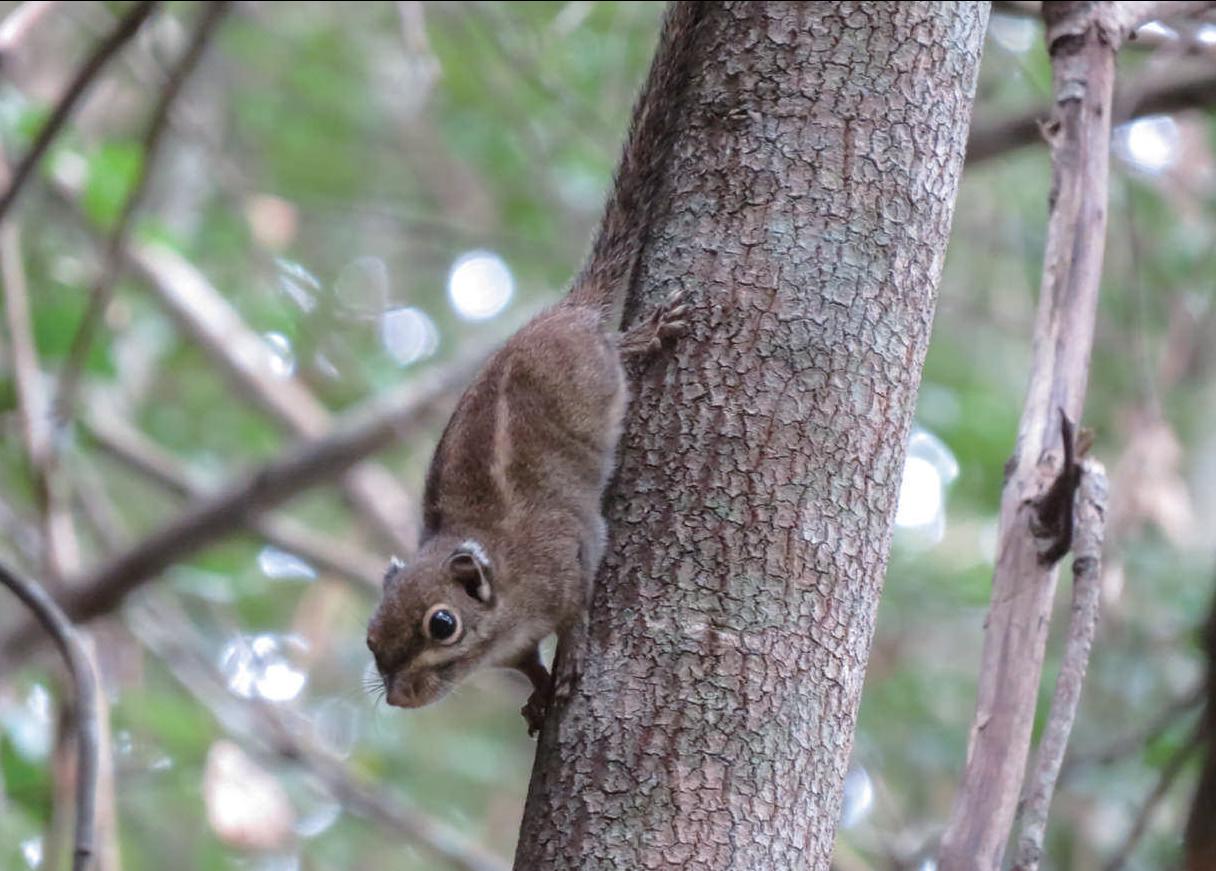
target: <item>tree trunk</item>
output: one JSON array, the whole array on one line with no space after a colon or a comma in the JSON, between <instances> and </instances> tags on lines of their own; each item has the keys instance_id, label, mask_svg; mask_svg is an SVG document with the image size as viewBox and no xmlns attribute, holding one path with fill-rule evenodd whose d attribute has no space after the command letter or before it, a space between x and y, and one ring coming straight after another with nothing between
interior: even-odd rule
<instances>
[{"instance_id":1,"label":"tree trunk","mask_svg":"<svg viewBox=\"0 0 1216 871\"><path fill-rule=\"evenodd\" d=\"M715 3L700 34L699 57L683 105L671 114L681 131L627 312L649 313L672 289L684 288L695 309L692 334L639 375L618 476L606 502L611 541L594 597L589 628L572 646L582 670L572 696L542 733L516 859L516 869L827 869L888 549L905 451L961 167L988 4L876 3Z\"/></svg>"}]
</instances>

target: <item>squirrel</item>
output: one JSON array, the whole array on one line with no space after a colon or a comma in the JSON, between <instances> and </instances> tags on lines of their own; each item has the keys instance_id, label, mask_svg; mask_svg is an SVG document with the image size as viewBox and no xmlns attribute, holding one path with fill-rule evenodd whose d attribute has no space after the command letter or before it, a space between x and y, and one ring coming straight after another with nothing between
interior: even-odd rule
<instances>
[{"instance_id":1,"label":"squirrel","mask_svg":"<svg viewBox=\"0 0 1216 871\"><path fill-rule=\"evenodd\" d=\"M666 13L651 71L637 101L614 184L588 257L563 300L537 315L491 356L458 401L429 465L423 499L423 528L419 549L407 564L394 559L386 572L381 600L369 622L367 640L390 705L414 709L438 700L465 676L482 667L515 667L531 681L534 691L522 710L530 736L538 732L556 690L540 656L540 641L557 632L560 656L569 655L562 640L586 612L607 535L600 502L612 472L629 395L624 362L648 357L687 331L688 307L679 291L639 325L620 332L626 294L634 281L676 131L673 115L695 62L694 48L707 3L675 2Z\"/></svg>"}]
</instances>

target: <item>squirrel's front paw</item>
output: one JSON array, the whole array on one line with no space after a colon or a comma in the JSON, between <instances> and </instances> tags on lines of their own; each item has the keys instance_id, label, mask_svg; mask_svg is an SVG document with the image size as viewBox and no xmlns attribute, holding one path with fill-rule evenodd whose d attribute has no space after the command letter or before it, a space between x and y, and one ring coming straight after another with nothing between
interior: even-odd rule
<instances>
[{"instance_id":1,"label":"squirrel's front paw","mask_svg":"<svg viewBox=\"0 0 1216 871\"><path fill-rule=\"evenodd\" d=\"M645 320L626 331L621 335L619 347L622 356L642 356L658 353L666 343L677 339L688 333L689 325L686 319L691 310L691 306L684 302L685 296L684 291L675 291Z\"/></svg>"},{"instance_id":2,"label":"squirrel's front paw","mask_svg":"<svg viewBox=\"0 0 1216 871\"><path fill-rule=\"evenodd\" d=\"M548 711L550 701L548 692L543 692L539 690L534 690L520 712L528 725L528 733L530 737L536 736L541 729Z\"/></svg>"}]
</instances>

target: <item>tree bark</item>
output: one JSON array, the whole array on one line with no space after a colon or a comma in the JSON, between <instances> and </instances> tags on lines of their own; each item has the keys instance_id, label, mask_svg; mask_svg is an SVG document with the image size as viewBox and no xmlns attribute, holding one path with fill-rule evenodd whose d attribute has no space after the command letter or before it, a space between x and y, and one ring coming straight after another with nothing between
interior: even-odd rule
<instances>
[{"instance_id":1,"label":"tree bark","mask_svg":"<svg viewBox=\"0 0 1216 871\"><path fill-rule=\"evenodd\" d=\"M626 315L645 315L675 288L686 289L695 309L691 335L639 376L617 479L606 500L611 542L597 584L587 630L576 638L560 669L581 669L569 701L552 713L542 734L516 857L516 869L827 869L892 527L905 450L963 157L988 4L966 3L715 3L700 37L700 56L684 101L671 115L682 131L667 175L668 194L648 218L653 224Z\"/></svg>"}]
</instances>

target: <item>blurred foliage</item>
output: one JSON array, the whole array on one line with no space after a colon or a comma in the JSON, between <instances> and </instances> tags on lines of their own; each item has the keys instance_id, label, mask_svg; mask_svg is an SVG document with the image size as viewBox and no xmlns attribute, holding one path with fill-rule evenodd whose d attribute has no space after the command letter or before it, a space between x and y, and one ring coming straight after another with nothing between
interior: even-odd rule
<instances>
[{"instance_id":1,"label":"blurred foliage","mask_svg":"<svg viewBox=\"0 0 1216 871\"><path fill-rule=\"evenodd\" d=\"M242 3L180 103L137 237L169 244L192 262L278 354L277 365L340 411L473 348L490 346L558 294L582 254L607 187L634 93L651 54L660 4L576 1L525 3ZM884 868L929 846L946 814L964 754L990 577L998 495L1022 400L1040 265L1049 171L1045 150L1035 146L969 170L964 180L917 417L958 462L940 534L898 530L861 715L854 762L868 774L873 800L841 834L841 855ZM1125 158L1113 164L1110 241L1086 422L1122 491L1103 621L1073 745L1083 755L1141 728L1196 684L1201 669L1192 637L1214 586L1209 530L1216 510L1216 405L1212 305L1216 219L1211 112L1178 115L1172 165L1153 173ZM244 536L210 548L168 574L159 591L180 603L216 667L234 636L278 638L288 652L284 666L308 680L292 704L319 723L351 723L350 766L506 857L512 852L534 748L516 711L527 693L510 675L484 675L440 706L406 714L377 705L361 691L368 597L329 577L268 577L263 543ZM317 785L289 762L255 757L288 790L296 831L274 850L245 851L204 824L207 756L225 727L114 619L98 627L111 695L124 868L158 870L170 855L178 871L433 868L435 860L382 829L334 809ZM117 62L52 153L47 170L79 186L78 210L35 185L20 212L39 355L48 372L61 364L98 265L98 230L113 221L139 165L140 128L165 66L183 42L195 4L172 3ZM253 407L136 279L126 278L88 365L88 396L126 414L157 444L216 481L278 451L293 439ZM62 687L55 671L33 666L0 684L0 868L24 868L52 823L48 749L56 708L34 702ZM1080 765L1057 800L1050 843L1055 867L1094 868L1118 846L1160 770L1186 737L1186 719L1111 764ZM121 5L64 3L40 23L0 77L0 137L10 158L29 141L70 69ZM976 123L1044 103L1051 76L1035 22L997 16L985 54ZM164 521L178 501L135 478L77 431L69 442L70 466L95 473L115 524L130 540ZM509 267L515 292L498 317L465 320L447 295L453 263L472 251L492 252ZM27 518L37 513L21 442L8 356L0 353L0 494ZM1189 787L1185 778L1158 811L1129 868L1158 868L1174 860ZM331 490L296 499L290 513L373 553L383 549ZM388 465L417 492L433 438L392 450ZM114 545L82 523L86 560L99 560ZM392 335L385 313L409 309L408 330ZM0 534L5 559L21 560Z\"/></svg>"}]
</instances>

